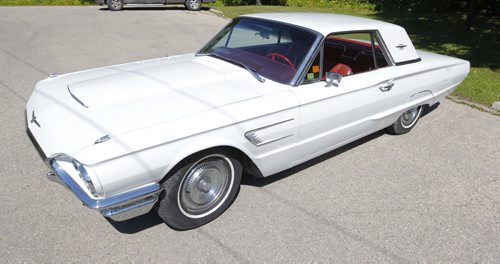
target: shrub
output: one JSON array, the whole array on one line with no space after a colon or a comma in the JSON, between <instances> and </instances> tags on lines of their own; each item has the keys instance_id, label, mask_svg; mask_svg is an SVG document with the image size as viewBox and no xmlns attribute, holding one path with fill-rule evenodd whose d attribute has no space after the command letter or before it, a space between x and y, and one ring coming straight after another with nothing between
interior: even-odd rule
<instances>
[{"instance_id":1,"label":"shrub","mask_svg":"<svg viewBox=\"0 0 500 264\"><path fill-rule=\"evenodd\" d=\"M357 8L361 8L365 9L366 8L370 9L374 6L367 0L286 0L286 4L290 6L305 7L328 8L336 7L343 6L341 7Z\"/></svg>"},{"instance_id":2,"label":"shrub","mask_svg":"<svg viewBox=\"0 0 500 264\"><path fill-rule=\"evenodd\" d=\"M258 2L255 0L222 0L223 4L227 6L250 5L254 5ZM287 0L261 0L260 2L264 5L286 5Z\"/></svg>"}]
</instances>

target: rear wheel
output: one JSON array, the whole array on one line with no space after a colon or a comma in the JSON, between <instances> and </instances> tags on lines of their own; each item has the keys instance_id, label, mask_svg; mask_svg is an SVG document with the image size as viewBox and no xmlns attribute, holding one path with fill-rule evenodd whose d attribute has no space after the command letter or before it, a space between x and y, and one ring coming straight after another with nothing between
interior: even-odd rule
<instances>
[{"instance_id":1,"label":"rear wheel","mask_svg":"<svg viewBox=\"0 0 500 264\"><path fill-rule=\"evenodd\" d=\"M407 133L415 126L417 122L421 115L423 108L423 106L418 106L416 107L408 110L401 115L394 124L389 127L388 128L388 129L392 134L399 135Z\"/></svg>"},{"instance_id":2,"label":"rear wheel","mask_svg":"<svg viewBox=\"0 0 500 264\"><path fill-rule=\"evenodd\" d=\"M108 0L107 3L109 10L114 11L118 11L123 9L124 4L123 0Z\"/></svg>"},{"instance_id":3,"label":"rear wheel","mask_svg":"<svg viewBox=\"0 0 500 264\"><path fill-rule=\"evenodd\" d=\"M188 10L197 11L201 10L201 0L186 0L185 5Z\"/></svg>"},{"instance_id":4,"label":"rear wheel","mask_svg":"<svg viewBox=\"0 0 500 264\"><path fill-rule=\"evenodd\" d=\"M236 195L241 181L242 169L241 163L228 153L221 152L193 156L180 165L178 170L169 178L163 184L164 191L158 204L157 211L160 217L171 227L180 230L187 230L201 226L213 220L223 213L230 206Z\"/></svg>"}]
</instances>

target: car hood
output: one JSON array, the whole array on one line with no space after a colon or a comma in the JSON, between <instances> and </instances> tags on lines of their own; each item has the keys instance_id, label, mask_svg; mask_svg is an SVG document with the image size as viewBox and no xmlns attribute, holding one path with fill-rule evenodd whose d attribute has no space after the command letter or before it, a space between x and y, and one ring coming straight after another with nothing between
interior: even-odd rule
<instances>
[{"instance_id":1,"label":"car hood","mask_svg":"<svg viewBox=\"0 0 500 264\"><path fill-rule=\"evenodd\" d=\"M243 69L239 67L221 60L209 57L196 57L192 54L119 65L63 75L39 82L27 104L27 115L28 127L47 156L63 152L70 155L92 144L98 139L105 136L116 137L136 130L161 124L257 97L263 95L253 87L259 82ZM37 122L30 122L35 118Z\"/></svg>"}]
</instances>

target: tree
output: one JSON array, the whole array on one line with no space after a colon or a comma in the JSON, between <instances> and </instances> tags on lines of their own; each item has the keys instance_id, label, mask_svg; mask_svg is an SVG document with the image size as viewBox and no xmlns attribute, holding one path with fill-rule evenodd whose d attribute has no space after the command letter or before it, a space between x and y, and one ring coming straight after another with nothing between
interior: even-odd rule
<instances>
[{"instance_id":1,"label":"tree","mask_svg":"<svg viewBox=\"0 0 500 264\"><path fill-rule=\"evenodd\" d=\"M477 0L469 0L469 7L465 24L467 30L470 31L473 24L475 20L477 11Z\"/></svg>"}]
</instances>

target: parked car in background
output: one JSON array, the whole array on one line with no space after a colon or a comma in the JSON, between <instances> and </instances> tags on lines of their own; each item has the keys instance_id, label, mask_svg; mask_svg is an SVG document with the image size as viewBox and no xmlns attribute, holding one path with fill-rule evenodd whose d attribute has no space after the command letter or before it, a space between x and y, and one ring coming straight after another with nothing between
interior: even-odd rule
<instances>
[{"instance_id":1,"label":"parked car in background","mask_svg":"<svg viewBox=\"0 0 500 264\"><path fill-rule=\"evenodd\" d=\"M214 0L95 0L98 5L107 5L110 11L115 11L122 10L125 4L162 4L166 5L173 4L183 4L189 10L195 11L199 11L202 7L202 3L211 3L216 1Z\"/></svg>"},{"instance_id":2,"label":"parked car in background","mask_svg":"<svg viewBox=\"0 0 500 264\"><path fill-rule=\"evenodd\" d=\"M115 220L124 220L154 210L169 226L183 230L199 227L221 215L231 204L237 195L243 173L257 177L266 177L287 169L382 129L386 129L394 134L405 134L415 126L425 107L433 105L451 93L469 73L469 61L416 50L405 30L400 26L368 19L341 15L306 13L267 13L241 16L233 20L196 53L187 54L51 76L37 84L26 106L27 132L43 159L50 169L49 178L64 185L86 205Z\"/></svg>"}]
</instances>

